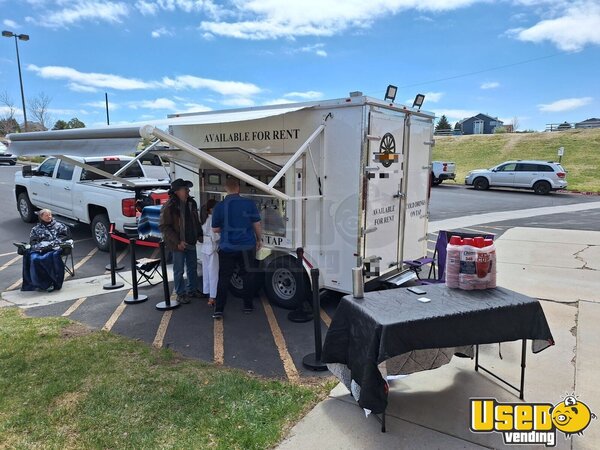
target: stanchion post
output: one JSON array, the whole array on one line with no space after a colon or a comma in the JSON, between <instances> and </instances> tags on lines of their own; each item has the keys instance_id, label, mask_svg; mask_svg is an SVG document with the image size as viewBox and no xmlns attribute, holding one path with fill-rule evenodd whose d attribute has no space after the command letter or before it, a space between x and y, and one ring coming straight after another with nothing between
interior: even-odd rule
<instances>
[{"instance_id":1,"label":"stanchion post","mask_svg":"<svg viewBox=\"0 0 600 450\"><path fill-rule=\"evenodd\" d=\"M179 302L170 299L170 295L168 283L168 277L166 263L166 254L164 242L162 239L160 243L161 267L163 282L164 297L164 301L156 304L156 309L163 311L166 310L171 310L176 308L180 306Z\"/></svg>"},{"instance_id":2,"label":"stanchion post","mask_svg":"<svg viewBox=\"0 0 600 450\"><path fill-rule=\"evenodd\" d=\"M296 309L292 311L288 314L288 320L297 323L304 323L313 320L313 312L308 307L308 299L306 298L306 294L304 280L304 268L303 264L304 256L304 251L302 247L298 247L296 250L297 257L296 262L296 271L300 280L297 286L297 296L300 300Z\"/></svg>"},{"instance_id":3,"label":"stanchion post","mask_svg":"<svg viewBox=\"0 0 600 450\"><path fill-rule=\"evenodd\" d=\"M327 370L327 365L321 361L322 343L320 313L319 281L319 269L313 268L311 272L313 309L315 352L307 355L303 359L303 365L307 368L314 371L322 371Z\"/></svg>"},{"instance_id":4,"label":"stanchion post","mask_svg":"<svg viewBox=\"0 0 600 450\"><path fill-rule=\"evenodd\" d=\"M124 300L124 303L129 304L135 304L144 302L149 298L145 295L139 295L138 290L138 284L136 252L135 253L136 239L132 237L129 242L131 261L132 290L132 295L128 295Z\"/></svg>"},{"instance_id":5,"label":"stanchion post","mask_svg":"<svg viewBox=\"0 0 600 450\"><path fill-rule=\"evenodd\" d=\"M113 237L114 224L111 224L110 229L111 230L108 237L109 239L109 254L110 264L108 265L111 275L111 282L103 285L103 289L108 290L121 289L125 284L121 282L117 283L116 280L116 254L115 241Z\"/></svg>"},{"instance_id":6,"label":"stanchion post","mask_svg":"<svg viewBox=\"0 0 600 450\"><path fill-rule=\"evenodd\" d=\"M124 267L124 265L116 261L116 246L115 242L112 238L114 231L115 224L111 222L109 230L109 243L110 259L109 264L105 265L105 269L111 271L111 278L114 285L114 276L115 278L114 272L122 270Z\"/></svg>"}]
</instances>

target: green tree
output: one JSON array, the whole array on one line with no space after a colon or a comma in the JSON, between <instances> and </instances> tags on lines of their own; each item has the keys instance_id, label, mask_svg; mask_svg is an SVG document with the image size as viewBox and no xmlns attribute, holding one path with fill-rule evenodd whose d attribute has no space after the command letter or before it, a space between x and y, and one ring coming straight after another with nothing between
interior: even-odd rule
<instances>
[{"instance_id":1,"label":"green tree","mask_svg":"<svg viewBox=\"0 0 600 450\"><path fill-rule=\"evenodd\" d=\"M68 123L68 128L71 129L81 128L85 128L85 124L77 118L75 117L76 118L72 118Z\"/></svg>"},{"instance_id":2,"label":"green tree","mask_svg":"<svg viewBox=\"0 0 600 450\"><path fill-rule=\"evenodd\" d=\"M454 126L454 130L457 131L462 130L462 126L460 122L456 122Z\"/></svg>"},{"instance_id":3,"label":"green tree","mask_svg":"<svg viewBox=\"0 0 600 450\"><path fill-rule=\"evenodd\" d=\"M442 115L437 124L435 128L436 131L445 130L451 130L452 128L446 116Z\"/></svg>"},{"instance_id":4,"label":"green tree","mask_svg":"<svg viewBox=\"0 0 600 450\"><path fill-rule=\"evenodd\" d=\"M57 120L52 129L53 130L62 130L67 129L69 128L68 123L63 120Z\"/></svg>"}]
</instances>

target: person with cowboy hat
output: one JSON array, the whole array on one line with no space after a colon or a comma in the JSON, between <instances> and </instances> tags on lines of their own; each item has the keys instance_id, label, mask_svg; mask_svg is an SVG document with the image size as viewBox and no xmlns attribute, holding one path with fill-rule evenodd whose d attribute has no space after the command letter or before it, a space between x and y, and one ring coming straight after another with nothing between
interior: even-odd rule
<instances>
[{"instance_id":1,"label":"person with cowboy hat","mask_svg":"<svg viewBox=\"0 0 600 450\"><path fill-rule=\"evenodd\" d=\"M173 254L173 269L175 289L177 296L177 301L181 303L189 303L192 297L204 297L198 289L197 258L196 242L202 242L202 230L200 223L197 203L189 193L193 182L179 178L172 182L169 192L170 198L163 206L161 210L159 227L161 231L165 245ZM184 268L187 275L187 284L184 283Z\"/></svg>"}]
</instances>

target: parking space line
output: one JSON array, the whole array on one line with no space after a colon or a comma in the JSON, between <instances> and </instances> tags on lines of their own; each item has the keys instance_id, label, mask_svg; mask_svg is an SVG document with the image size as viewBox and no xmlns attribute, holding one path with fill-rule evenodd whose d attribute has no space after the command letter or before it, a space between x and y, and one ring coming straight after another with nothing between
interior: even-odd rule
<instances>
[{"instance_id":1,"label":"parking space line","mask_svg":"<svg viewBox=\"0 0 600 450\"><path fill-rule=\"evenodd\" d=\"M123 302L121 302L117 307L111 316L102 328L103 331L111 331L112 328L124 311L127 305ZM127 296L133 295L133 290L130 290L127 295L129 295Z\"/></svg>"},{"instance_id":2,"label":"parking space line","mask_svg":"<svg viewBox=\"0 0 600 450\"><path fill-rule=\"evenodd\" d=\"M69 317L72 313L76 311L79 306L88 298L86 297L81 297L72 304L62 315L64 317Z\"/></svg>"},{"instance_id":3,"label":"parking space line","mask_svg":"<svg viewBox=\"0 0 600 450\"><path fill-rule=\"evenodd\" d=\"M96 247L94 247L85 257L76 264L75 263L74 269L77 270L81 267L98 252L98 248Z\"/></svg>"},{"instance_id":4,"label":"parking space line","mask_svg":"<svg viewBox=\"0 0 600 450\"><path fill-rule=\"evenodd\" d=\"M213 350L213 358L215 364L224 365L224 327L223 320L214 320L214 332L213 343L214 341Z\"/></svg>"},{"instance_id":5,"label":"parking space line","mask_svg":"<svg viewBox=\"0 0 600 450\"><path fill-rule=\"evenodd\" d=\"M0 253L0 257L2 257L12 255L18 253L15 251L11 252L9 252L1 254Z\"/></svg>"},{"instance_id":6,"label":"parking space line","mask_svg":"<svg viewBox=\"0 0 600 450\"><path fill-rule=\"evenodd\" d=\"M0 267L0 272L7 268L8 267L21 258L21 255L18 255L7 262L1 266Z\"/></svg>"},{"instance_id":7,"label":"parking space line","mask_svg":"<svg viewBox=\"0 0 600 450\"><path fill-rule=\"evenodd\" d=\"M23 280L21 279L20 279L14 283L6 289L6 291L10 291L16 289L21 286Z\"/></svg>"},{"instance_id":8,"label":"parking space line","mask_svg":"<svg viewBox=\"0 0 600 450\"><path fill-rule=\"evenodd\" d=\"M326 312L326 311L321 308L320 313L321 320L325 323L328 328L330 327L331 323L331 319L327 313Z\"/></svg>"},{"instance_id":9,"label":"parking space line","mask_svg":"<svg viewBox=\"0 0 600 450\"><path fill-rule=\"evenodd\" d=\"M159 349L163 347L163 343L172 315L172 310L164 311L161 321L157 330L156 335L153 341L152 346Z\"/></svg>"},{"instance_id":10,"label":"parking space line","mask_svg":"<svg viewBox=\"0 0 600 450\"><path fill-rule=\"evenodd\" d=\"M272 308L265 296L261 294L261 299L267 318L279 355L284 367L285 373L290 381L295 382L299 380L299 375L297 369L289 352L282 332L278 324Z\"/></svg>"}]
</instances>

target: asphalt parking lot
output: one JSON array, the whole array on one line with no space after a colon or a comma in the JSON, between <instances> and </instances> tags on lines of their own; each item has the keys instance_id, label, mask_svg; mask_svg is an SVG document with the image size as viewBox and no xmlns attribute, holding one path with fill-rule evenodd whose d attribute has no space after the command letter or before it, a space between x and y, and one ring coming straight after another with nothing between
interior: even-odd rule
<instances>
[{"instance_id":1,"label":"asphalt parking lot","mask_svg":"<svg viewBox=\"0 0 600 450\"><path fill-rule=\"evenodd\" d=\"M142 286L139 292L148 296L150 300L141 304L124 306L122 302L128 291L103 291L91 297L75 299L51 305L28 309L27 313L33 316L66 316L95 328L119 333L155 346L172 348L189 357L223 364L266 376L291 379L316 375L302 367L302 358L313 350L313 323L297 324L287 320L288 311L272 306L263 298L257 299L254 314L247 316L242 314L241 303L232 298L226 311L226 321L215 323L211 317L211 310L203 300L197 300L174 311L165 313L157 311L154 305L164 299L161 285L153 287ZM574 204L598 200L598 196L585 196L573 194L555 194L548 196L540 196L527 192L496 190L481 192L451 183L432 188L430 222L446 219L492 212ZM0 245L0 287L2 291L19 289L21 276L21 259L16 253L12 241L28 240L30 226L20 220L12 193L14 172L20 167L0 166L0 207L4 213L0 219L0 229L4 237ZM563 214L555 214L488 223L462 229L466 232L493 233L499 236L508 229L516 226L599 230L600 209ZM96 250L87 226L78 226L73 230L76 278L81 279L104 274L109 255ZM324 334L335 311L338 296L325 296L322 303L321 323ZM137 257L156 256L154 249L139 248ZM129 260L127 249L120 249L117 258L128 266ZM429 253L433 252L436 234L429 234ZM149 167L150 172L163 171L161 167Z\"/></svg>"}]
</instances>

